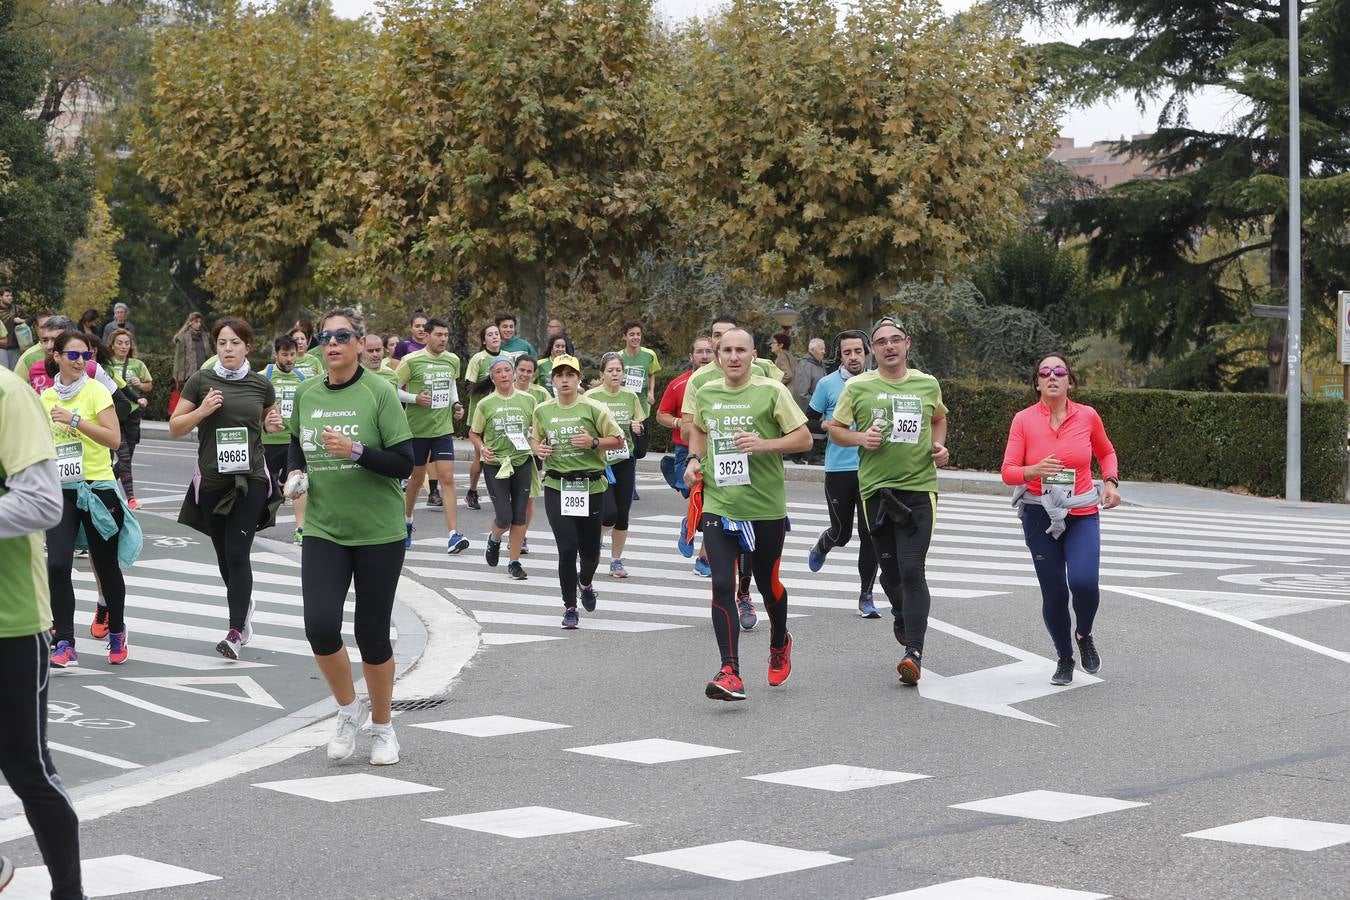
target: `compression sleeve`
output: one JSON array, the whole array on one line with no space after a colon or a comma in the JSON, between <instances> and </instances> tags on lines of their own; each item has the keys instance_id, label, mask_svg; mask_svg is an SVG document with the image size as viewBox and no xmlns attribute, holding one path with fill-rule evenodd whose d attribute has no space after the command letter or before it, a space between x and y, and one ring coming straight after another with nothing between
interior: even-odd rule
<instances>
[{"instance_id":1,"label":"compression sleeve","mask_svg":"<svg viewBox=\"0 0 1350 900\"><path fill-rule=\"evenodd\" d=\"M293 435L289 446L287 460L287 471L307 471L307 465L302 447L298 436Z\"/></svg>"},{"instance_id":2,"label":"compression sleeve","mask_svg":"<svg viewBox=\"0 0 1350 900\"><path fill-rule=\"evenodd\" d=\"M406 404L416 404L417 395L400 388L397 391L400 401Z\"/></svg>"},{"instance_id":3,"label":"compression sleeve","mask_svg":"<svg viewBox=\"0 0 1350 900\"><path fill-rule=\"evenodd\" d=\"M0 497L0 539L17 537L34 532L44 531L58 524L62 518L64 497L53 460L44 459L5 477L6 493Z\"/></svg>"},{"instance_id":4,"label":"compression sleeve","mask_svg":"<svg viewBox=\"0 0 1350 900\"><path fill-rule=\"evenodd\" d=\"M450 393L452 404L460 404L460 399L456 380L451 380L450 385Z\"/></svg>"},{"instance_id":5,"label":"compression sleeve","mask_svg":"<svg viewBox=\"0 0 1350 900\"><path fill-rule=\"evenodd\" d=\"M410 477L414 468L414 454L411 440L406 440L383 449L366 447L357 463L361 467L383 476L400 479ZM293 441L293 447L298 445Z\"/></svg>"}]
</instances>

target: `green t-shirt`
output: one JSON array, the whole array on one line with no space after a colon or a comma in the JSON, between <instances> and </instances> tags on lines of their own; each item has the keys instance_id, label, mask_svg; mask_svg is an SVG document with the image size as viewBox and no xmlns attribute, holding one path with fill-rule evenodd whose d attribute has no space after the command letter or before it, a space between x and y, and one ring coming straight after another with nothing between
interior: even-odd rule
<instances>
[{"instance_id":1,"label":"green t-shirt","mask_svg":"<svg viewBox=\"0 0 1350 900\"><path fill-rule=\"evenodd\" d=\"M0 539L0 639L25 637L45 631L52 623L43 532L38 531L20 536ZM7 493L5 482L8 475L56 458L49 414L27 382L11 372L0 368L0 497Z\"/></svg>"},{"instance_id":2,"label":"green t-shirt","mask_svg":"<svg viewBox=\"0 0 1350 900\"><path fill-rule=\"evenodd\" d=\"M13 370L25 384L29 384L28 376L32 366L43 358L45 350L41 342L37 342L22 353Z\"/></svg>"},{"instance_id":3,"label":"green t-shirt","mask_svg":"<svg viewBox=\"0 0 1350 900\"><path fill-rule=\"evenodd\" d=\"M387 359L382 361L380 368L371 372L371 374L375 375L388 382L391 386L395 388L396 394L400 384L396 369L392 367Z\"/></svg>"},{"instance_id":4,"label":"green t-shirt","mask_svg":"<svg viewBox=\"0 0 1350 900\"><path fill-rule=\"evenodd\" d=\"M641 346L635 355L628 355L625 347L620 356L624 369L624 378L623 387L633 391L640 398L644 415L650 412L650 406L647 402L647 391L652 378L662 369L654 351Z\"/></svg>"},{"instance_id":5,"label":"green t-shirt","mask_svg":"<svg viewBox=\"0 0 1350 900\"><path fill-rule=\"evenodd\" d=\"M290 434L299 440L306 462L309 484L305 526L305 536L322 538L344 546L364 546L391 543L405 539L404 496L399 479L379 475L346 458L331 456L322 445L323 427L331 427L370 448L384 449L413 438L396 392L384 379L373 377L358 366L356 378L335 390L322 379L307 380L297 392ZM388 575L397 580L397 571Z\"/></svg>"},{"instance_id":6,"label":"green t-shirt","mask_svg":"<svg viewBox=\"0 0 1350 900\"><path fill-rule=\"evenodd\" d=\"M500 350L515 360L524 355L536 356L535 350L529 342L518 336L515 336L509 340L502 343Z\"/></svg>"},{"instance_id":7,"label":"green t-shirt","mask_svg":"<svg viewBox=\"0 0 1350 900\"><path fill-rule=\"evenodd\" d=\"M531 384L529 388L528 392L536 401L536 405L547 401L553 399L553 393L546 388L537 384Z\"/></svg>"},{"instance_id":8,"label":"green t-shirt","mask_svg":"<svg viewBox=\"0 0 1350 900\"><path fill-rule=\"evenodd\" d=\"M58 472L65 480L62 463L68 459L67 452L81 460L82 480L88 482L114 480L114 472L109 449L85 433L54 422L50 416L52 409L58 406L73 413L79 413L82 419L97 423L99 413L113 406L112 396L101 384L91 378L86 381L74 398L68 401L60 399L55 388L46 388L39 398L45 410L50 435L57 448Z\"/></svg>"},{"instance_id":9,"label":"green t-shirt","mask_svg":"<svg viewBox=\"0 0 1350 900\"><path fill-rule=\"evenodd\" d=\"M844 426L855 426L860 431L868 429L875 422L880 422L883 432L883 443L877 451L859 447L859 490L864 500L882 488L919 492L937 492L936 467L931 457L932 447L931 419L945 417L947 409L943 403L939 383L933 376L911 368L900 382L887 380L877 371L866 372L848 379L834 411L833 420Z\"/></svg>"},{"instance_id":10,"label":"green t-shirt","mask_svg":"<svg viewBox=\"0 0 1350 900\"><path fill-rule=\"evenodd\" d=\"M264 445L284 445L290 442L289 430L293 413L294 398L299 386L311 376L301 373L298 363L290 372L284 372L274 364L269 364L261 373L273 386L276 393L276 403L281 414L287 430L274 433L264 432L261 440Z\"/></svg>"},{"instance_id":11,"label":"green t-shirt","mask_svg":"<svg viewBox=\"0 0 1350 900\"><path fill-rule=\"evenodd\" d=\"M124 363L112 360L106 368L109 375L120 388L126 388L129 378L134 377L143 383L153 382L148 368L142 360L134 358L130 358L125 361L125 378L124 374Z\"/></svg>"},{"instance_id":12,"label":"green t-shirt","mask_svg":"<svg viewBox=\"0 0 1350 900\"><path fill-rule=\"evenodd\" d=\"M470 385L479 382L488 377L488 363L498 355L483 349L474 354L470 359L465 371L465 379Z\"/></svg>"},{"instance_id":13,"label":"green t-shirt","mask_svg":"<svg viewBox=\"0 0 1350 900\"><path fill-rule=\"evenodd\" d=\"M265 478L261 438L263 412L276 404L276 392L272 384L257 372L251 372L240 380L227 380L220 377L212 370L202 370L193 374L182 387L181 398L199 407L211 388L223 393L223 404L198 425L199 453L198 463L204 488L217 490L230 487L236 475L245 474L253 478Z\"/></svg>"},{"instance_id":14,"label":"green t-shirt","mask_svg":"<svg viewBox=\"0 0 1350 900\"><path fill-rule=\"evenodd\" d=\"M425 390L431 392L431 407L410 404L406 410L407 420L413 436L418 438L439 437L452 434L454 429L452 395L453 386L460 373L460 360L454 353L446 352L434 357L426 348L405 355L400 361L396 371L399 382L411 393L418 394Z\"/></svg>"},{"instance_id":15,"label":"green t-shirt","mask_svg":"<svg viewBox=\"0 0 1350 900\"><path fill-rule=\"evenodd\" d=\"M740 453L732 442L737 431L753 432L767 439L782 437L805 424L806 419L787 388L776 380L753 374L744 386L731 389L723 379L706 382L698 392L693 421L707 434L707 451L701 460L704 475L703 508L705 512L738 520L757 521L781 519L787 515L784 463L781 453Z\"/></svg>"},{"instance_id":16,"label":"green t-shirt","mask_svg":"<svg viewBox=\"0 0 1350 900\"><path fill-rule=\"evenodd\" d=\"M528 440L537 401L530 393L514 390L511 394L504 396L495 391L477 402L470 424L470 430L481 435L485 444L499 460L509 458L513 466L520 466L533 456Z\"/></svg>"},{"instance_id":17,"label":"green t-shirt","mask_svg":"<svg viewBox=\"0 0 1350 900\"><path fill-rule=\"evenodd\" d=\"M694 371L687 382L681 409L681 418L687 421L693 417L698 389L713 380L722 379L725 373L714 363L709 363ZM756 358L751 363L752 375L762 376L781 383L781 371L768 360Z\"/></svg>"},{"instance_id":18,"label":"green t-shirt","mask_svg":"<svg viewBox=\"0 0 1350 900\"><path fill-rule=\"evenodd\" d=\"M603 385L588 390L584 396L593 401L604 405L624 434L626 446L617 450L604 452L607 462L617 462L630 459L634 441L632 430L632 422L641 422L647 417L641 401L636 393L624 387L620 387L615 393L609 393Z\"/></svg>"},{"instance_id":19,"label":"green t-shirt","mask_svg":"<svg viewBox=\"0 0 1350 900\"><path fill-rule=\"evenodd\" d=\"M547 443L555 452L545 460L546 469L560 473L577 472L595 472L605 468L604 451L573 447L569 440L576 433L585 433L598 438L622 436L622 432L605 406L581 395L572 405L564 406L558 399L551 399L535 408L533 422L533 433L536 440ZM607 488L607 481L601 478L590 481L590 494L603 493ZM544 480L545 487L561 490L560 478L549 477Z\"/></svg>"},{"instance_id":20,"label":"green t-shirt","mask_svg":"<svg viewBox=\"0 0 1350 900\"><path fill-rule=\"evenodd\" d=\"M535 378L536 383L544 387L546 391L551 397L553 393L551 389L551 379L552 359L548 358L543 360L539 361Z\"/></svg>"}]
</instances>

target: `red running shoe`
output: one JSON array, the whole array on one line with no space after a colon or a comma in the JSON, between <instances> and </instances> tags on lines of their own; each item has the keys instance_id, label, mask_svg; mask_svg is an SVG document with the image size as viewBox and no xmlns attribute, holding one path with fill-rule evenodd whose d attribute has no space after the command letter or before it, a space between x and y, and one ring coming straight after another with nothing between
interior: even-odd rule
<instances>
[{"instance_id":1,"label":"red running shoe","mask_svg":"<svg viewBox=\"0 0 1350 900\"><path fill-rule=\"evenodd\" d=\"M742 679L729 665L724 665L716 676L707 685L705 689L705 695L710 699L729 701L744 700L746 696Z\"/></svg>"},{"instance_id":2,"label":"red running shoe","mask_svg":"<svg viewBox=\"0 0 1350 900\"><path fill-rule=\"evenodd\" d=\"M97 639L102 639L107 637L109 632L108 619L108 615L106 606L97 606L94 618L91 623L90 628L90 632L91 636Z\"/></svg>"},{"instance_id":3,"label":"red running shoe","mask_svg":"<svg viewBox=\"0 0 1350 900\"><path fill-rule=\"evenodd\" d=\"M789 633L785 644L780 648L770 647L769 662L767 679L770 686L779 686L787 680L791 671L791 658L792 639Z\"/></svg>"},{"instance_id":4,"label":"red running shoe","mask_svg":"<svg viewBox=\"0 0 1350 900\"><path fill-rule=\"evenodd\" d=\"M921 675L921 660L920 653L913 649L908 649L897 667L897 671L901 682L907 685L917 685Z\"/></svg>"}]
</instances>

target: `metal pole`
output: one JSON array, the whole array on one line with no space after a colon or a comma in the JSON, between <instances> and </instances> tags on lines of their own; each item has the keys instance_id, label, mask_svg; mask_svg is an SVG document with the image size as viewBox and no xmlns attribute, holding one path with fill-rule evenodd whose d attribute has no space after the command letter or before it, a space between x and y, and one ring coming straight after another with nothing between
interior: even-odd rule
<instances>
[{"instance_id":1,"label":"metal pole","mask_svg":"<svg viewBox=\"0 0 1350 900\"><path fill-rule=\"evenodd\" d=\"M1289 220L1287 386L1286 468L1286 500L1298 502L1301 498L1301 180L1299 60L1299 0L1289 0L1289 45L1288 70L1290 111L1289 122Z\"/></svg>"}]
</instances>

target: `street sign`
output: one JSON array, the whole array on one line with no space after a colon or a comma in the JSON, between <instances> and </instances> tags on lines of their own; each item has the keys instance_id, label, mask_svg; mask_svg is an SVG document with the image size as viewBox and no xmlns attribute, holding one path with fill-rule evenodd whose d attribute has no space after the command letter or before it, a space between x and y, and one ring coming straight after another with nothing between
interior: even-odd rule
<instances>
[{"instance_id":1,"label":"street sign","mask_svg":"<svg viewBox=\"0 0 1350 900\"><path fill-rule=\"evenodd\" d=\"M1341 365L1350 365L1350 291L1339 291L1338 296L1337 314L1338 320L1337 334L1338 338L1338 360Z\"/></svg>"},{"instance_id":2,"label":"street sign","mask_svg":"<svg viewBox=\"0 0 1350 900\"><path fill-rule=\"evenodd\" d=\"M1252 315L1256 317L1286 319L1288 318L1288 307L1283 305L1254 304L1251 308Z\"/></svg>"}]
</instances>

